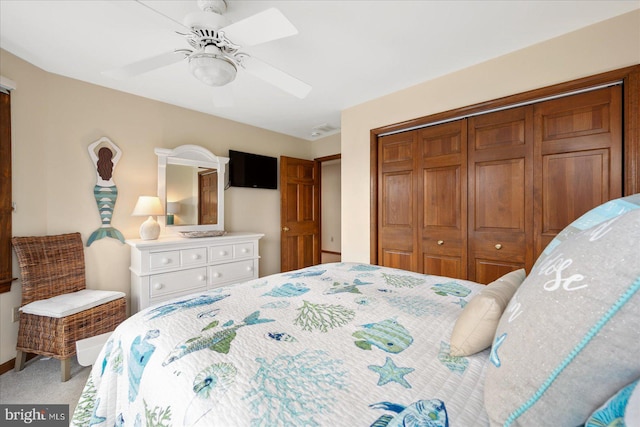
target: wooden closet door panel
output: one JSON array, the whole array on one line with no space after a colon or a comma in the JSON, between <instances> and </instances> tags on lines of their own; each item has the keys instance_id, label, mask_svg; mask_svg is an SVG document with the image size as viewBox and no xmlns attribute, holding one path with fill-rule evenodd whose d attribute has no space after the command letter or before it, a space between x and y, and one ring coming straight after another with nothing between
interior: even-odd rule
<instances>
[{"instance_id":1,"label":"wooden closet door panel","mask_svg":"<svg viewBox=\"0 0 640 427\"><path fill-rule=\"evenodd\" d=\"M535 190L538 195L534 220L534 244L536 257L561 230L587 211L609 200L622 196L622 87L616 86L537 104L535 108Z\"/></svg>"},{"instance_id":2,"label":"wooden closet door panel","mask_svg":"<svg viewBox=\"0 0 640 427\"><path fill-rule=\"evenodd\" d=\"M422 204L420 208L421 269L422 273L465 279L467 274L466 240L467 228L466 222L467 200L466 182L467 178L467 163L466 146L467 142L466 119L454 122L426 128L419 131L419 144L422 156L421 176Z\"/></svg>"},{"instance_id":3,"label":"wooden closet door panel","mask_svg":"<svg viewBox=\"0 0 640 427\"><path fill-rule=\"evenodd\" d=\"M468 259L469 279L482 283L488 283L513 270L531 266L533 262L532 250L527 243L531 241L533 226L533 107L523 107L469 118L468 129L469 136L468 157L469 170L468 177Z\"/></svg>"},{"instance_id":4,"label":"wooden closet door panel","mask_svg":"<svg viewBox=\"0 0 640 427\"><path fill-rule=\"evenodd\" d=\"M416 149L417 133L415 131L381 137L378 146L379 171L378 182L379 199L378 214L379 221L378 230L378 260L381 265L414 271L418 271L417 240L417 208L419 204L417 185L417 160Z\"/></svg>"}]
</instances>

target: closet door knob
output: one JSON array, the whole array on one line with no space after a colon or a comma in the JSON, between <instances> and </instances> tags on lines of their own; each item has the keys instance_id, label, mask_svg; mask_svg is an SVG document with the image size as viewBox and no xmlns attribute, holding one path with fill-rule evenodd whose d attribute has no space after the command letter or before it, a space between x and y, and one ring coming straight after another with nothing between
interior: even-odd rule
<instances>
[{"instance_id":1,"label":"closet door knob","mask_svg":"<svg viewBox=\"0 0 640 427\"><path fill-rule=\"evenodd\" d=\"M502 247L502 245L500 244L496 244L495 246L496 250L500 250Z\"/></svg>"},{"instance_id":2,"label":"closet door knob","mask_svg":"<svg viewBox=\"0 0 640 427\"><path fill-rule=\"evenodd\" d=\"M442 240L438 240L437 242L437 246L438 245L442 246L444 243L444 241Z\"/></svg>"},{"instance_id":3,"label":"closet door knob","mask_svg":"<svg viewBox=\"0 0 640 427\"><path fill-rule=\"evenodd\" d=\"M286 226L281 229L285 232L286 232L290 230L289 227Z\"/></svg>"}]
</instances>

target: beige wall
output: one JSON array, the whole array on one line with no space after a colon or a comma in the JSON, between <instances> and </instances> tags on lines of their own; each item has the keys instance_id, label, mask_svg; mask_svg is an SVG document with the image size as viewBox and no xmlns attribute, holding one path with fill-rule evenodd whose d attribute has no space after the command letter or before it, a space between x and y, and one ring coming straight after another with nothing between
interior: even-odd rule
<instances>
[{"instance_id":1,"label":"beige wall","mask_svg":"<svg viewBox=\"0 0 640 427\"><path fill-rule=\"evenodd\" d=\"M370 258L370 201L369 197L370 179L369 170L370 130L375 128L506 96L640 63L640 9L533 46L415 86L343 111L341 124L342 182L342 261L368 262Z\"/></svg>"},{"instance_id":2,"label":"beige wall","mask_svg":"<svg viewBox=\"0 0 640 427\"><path fill-rule=\"evenodd\" d=\"M341 141L341 137L340 133L332 135L316 140L312 144L312 157L315 158L324 157L334 155L340 153L341 146L340 145Z\"/></svg>"},{"instance_id":3,"label":"beige wall","mask_svg":"<svg viewBox=\"0 0 640 427\"><path fill-rule=\"evenodd\" d=\"M322 171L321 172L321 242L322 245L321 250L326 251L341 252L341 160L331 160L321 164Z\"/></svg>"},{"instance_id":4,"label":"beige wall","mask_svg":"<svg viewBox=\"0 0 640 427\"><path fill-rule=\"evenodd\" d=\"M124 153L114 172L118 193L112 224L128 238L137 238L139 226L144 219L130 215L138 196L144 194L155 195L157 188L157 160L154 147L174 148L183 144L200 144L218 155L227 156L229 148L277 157L281 155L310 159L314 157L311 142L70 79L48 73L0 49L0 75L14 81L18 88L12 92L12 151L13 199L18 206L13 218L13 235L34 235L81 231L84 241L101 224L93 193L97 173L87 151L89 144L103 136L110 138ZM260 242L260 276L278 272L280 267L279 222L280 204L279 190L232 188L226 191L225 225L227 230L260 232L266 235ZM88 284L89 288L129 291L129 247L112 238L95 241L85 252ZM11 292L0 295L0 364L14 358L17 323L11 323L11 309L20 302L20 282L13 284ZM14 270L17 275L17 264L14 257Z\"/></svg>"}]
</instances>

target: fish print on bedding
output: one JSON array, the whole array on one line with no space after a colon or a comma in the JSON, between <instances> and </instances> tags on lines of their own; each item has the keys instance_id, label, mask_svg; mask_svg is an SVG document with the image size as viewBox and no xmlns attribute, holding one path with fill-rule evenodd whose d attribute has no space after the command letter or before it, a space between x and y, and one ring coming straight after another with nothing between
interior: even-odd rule
<instances>
[{"instance_id":1,"label":"fish print on bedding","mask_svg":"<svg viewBox=\"0 0 640 427\"><path fill-rule=\"evenodd\" d=\"M483 406L483 380L489 359L489 349L469 357L451 357L449 343L451 332L465 301L469 301L483 286L471 282L358 263L331 263L267 277L167 301L136 314L117 327L97 358L72 419L73 426L267 426L361 426L366 427L421 426L484 426L489 424Z\"/></svg>"}]
</instances>

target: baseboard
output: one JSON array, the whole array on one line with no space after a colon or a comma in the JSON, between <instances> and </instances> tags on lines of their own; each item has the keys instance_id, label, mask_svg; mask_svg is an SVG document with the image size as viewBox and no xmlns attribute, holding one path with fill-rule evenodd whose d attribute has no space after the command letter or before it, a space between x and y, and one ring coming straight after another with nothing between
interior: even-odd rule
<instances>
[{"instance_id":1,"label":"baseboard","mask_svg":"<svg viewBox=\"0 0 640 427\"><path fill-rule=\"evenodd\" d=\"M0 375L1 375L13 369L14 369L15 363L15 358L13 358L8 361L1 364L0 365ZM26 359L27 361L34 358L38 356L39 355L32 353L28 353Z\"/></svg>"}]
</instances>

